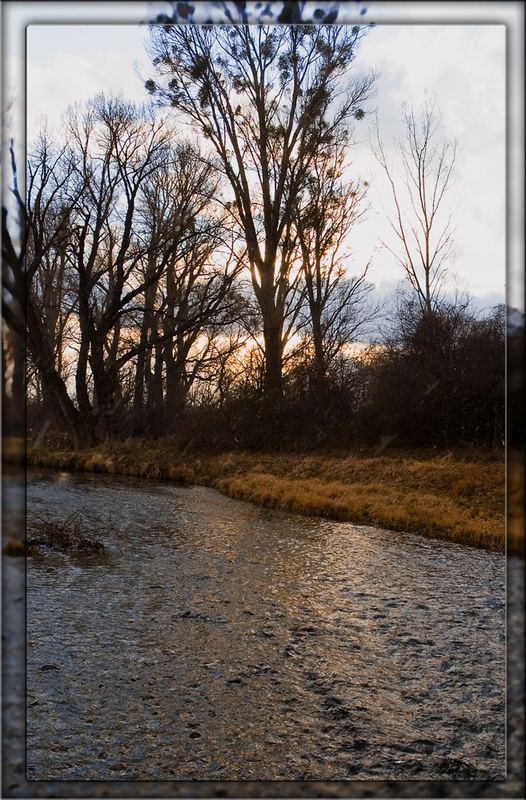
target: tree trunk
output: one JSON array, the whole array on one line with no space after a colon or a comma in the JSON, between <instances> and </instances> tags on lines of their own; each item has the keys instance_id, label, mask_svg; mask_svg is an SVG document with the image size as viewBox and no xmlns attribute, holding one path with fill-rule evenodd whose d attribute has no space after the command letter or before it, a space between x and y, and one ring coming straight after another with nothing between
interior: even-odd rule
<instances>
[{"instance_id":1,"label":"tree trunk","mask_svg":"<svg viewBox=\"0 0 526 800\"><path fill-rule=\"evenodd\" d=\"M92 410L87 385L87 372L89 353L89 342L85 336L81 334L81 340L75 376L75 381L76 397L79 411L83 418L87 419L92 415Z\"/></svg>"},{"instance_id":2,"label":"tree trunk","mask_svg":"<svg viewBox=\"0 0 526 800\"><path fill-rule=\"evenodd\" d=\"M270 399L279 400L282 395L282 349L281 330L279 325L273 321L264 325L265 363L265 393Z\"/></svg>"},{"instance_id":3,"label":"tree trunk","mask_svg":"<svg viewBox=\"0 0 526 800\"><path fill-rule=\"evenodd\" d=\"M117 371L111 365L106 363L104 357L104 344L105 338L100 334L91 341L90 363L94 385L94 398L97 415L95 427L96 435L99 441L112 436L116 431L116 414L119 403L119 384Z\"/></svg>"},{"instance_id":4,"label":"tree trunk","mask_svg":"<svg viewBox=\"0 0 526 800\"><path fill-rule=\"evenodd\" d=\"M314 354L314 369L316 388L320 388L325 385L326 373L326 363L323 332L322 327L320 310L315 306L310 306L313 338Z\"/></svg>"},{"instance_id":5,"label":"tree trunk","mask_svg":"<svg viewBox=\"0 0 526 800\"><path fill-rule=\"evenodd\" d=\"M49 389L49 395L52 399L54 415L64 426L70 437L75 448L89 446L92 442L93 437L88 420L83 419L68 394L65 383L55 368L53 352L46 337L33 306L28 298L26 309L27 331L27 343L43 383Z\"/></svg>"},{"instance_id":6,"label":"tree trunk","mask_svg":"<svg viewBox=\"0 0 526 800\"><path fill-rule=\"evenodd\" d=\"M173 348L173 343L171 340L165 347L166 385L165 414L165 423L170 426L179 417L184 413L186 402L185 359L184 348L183 352L174 357Z\"/></svg>"},{"instance_id":7,"label":"tree trunk","mask_svg":"<svg viewBox=\"0 0 526 800\"><path fill-rule=\"evenodd\" d=\"M140 331L140 350L137 357L135 370L133 407L134 413L134 423L142 429L144 424L146 392L146 380L149 369L149 363L151 356L151 348L148 347L148 341L152 333L154 325L154 310L155 296L158 288L156 283L152 283L145 291L145 306Z\"/></svg>"},{"instance_id":8,"label":"tree trunk","mask_svg":"<svg viewBox=\"0 0 526 800\"><path fill-rule=\"evenodd\" d=\"M146 422L148 433L155 435L160 435L163 429L164 424L163 411L163 387L162 380L163 358L163 348L161 344L156 344L154 350L154 368L153 373L148 371L147 378L147 400L146 405L147 409Z\"/></svg>"},{"instance_id":9,"label":"tree trunk","mask_svg":"<svg viewBox=\"0 0 526 800\"><path fill-rule=\"evenodd\" d=\"M283 326L283 315L277 307L275 298L276 290L274 283L274 266L267 262L264 266L261 284L257 296L263 319L263 327L265 358L265 382L264 387L265 393L269 400L278 402L282 398Z\"/></svg>"}]
</instances>

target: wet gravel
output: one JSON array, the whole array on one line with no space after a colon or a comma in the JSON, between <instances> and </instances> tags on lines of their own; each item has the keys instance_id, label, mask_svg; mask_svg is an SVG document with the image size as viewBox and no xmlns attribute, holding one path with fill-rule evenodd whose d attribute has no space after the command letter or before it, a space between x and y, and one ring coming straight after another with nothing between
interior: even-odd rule
<instances>
[{"instance_id":1,"label":"wet gravel","mask_svg":"<svg viewBox=\"0 0 526 800\"><path fill-rule=\"evenodd\" d=\"M282 796L297 796L297 791L326 796L430 796L431 781L448 781L449 796L509 796L491 792L505 777L505 560L496 554L418 537L266 511L208 490L66 474L33 474L28 487L28 514L62 518L78 508L96 525L109 522L104 556L45 552L27 560L27 777L36 793L24 795L11 775L10 796L91 796L84 787L112 787L112 796L183 796L193 784L148 782L201 780L199 796L236 795L234 781L293 781L297 783L243 783L243 796ZM74 794L48 794L49 787L76 787ZM479 794L455 794L455 786L479 787ZM57 783L57 781L128 781L115 784ZM21 743L13 737L13 754Z\"/></svg>"}]
</instances>

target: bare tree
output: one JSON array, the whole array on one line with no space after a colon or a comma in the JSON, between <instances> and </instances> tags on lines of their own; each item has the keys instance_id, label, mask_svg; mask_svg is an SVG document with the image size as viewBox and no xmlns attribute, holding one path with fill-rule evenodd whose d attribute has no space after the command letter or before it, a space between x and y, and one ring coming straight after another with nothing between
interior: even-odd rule
<instances>
[{"instance_id":1,"label":"bare tree","mask_svg":"<svg viewBox=\"0 0 526 800\"><path fill-rule=\"evenodd\" d=\"M52 151L43 138L39 144L39 155L35 160L29 159L26 201L20 194L13 148L11 148L13 181L13 192L18 213L18 236L12 237L7 225L7 210L3 208L3 316L11 332L16 335L19 363L24 364L24 342L30 352L33 363L45 387L48 402L56 416L70 434L75 445L80 444L84 435L83 421L69 394L59 366L56 362L57 346L56 324L46 321L32 284L40 265L54 262L53 250L62 251L62 236L66 221L57 200L71 176L71 160L62 152ZM66 168L57 168L64 159L67 163ZM23 405L23 395L17 400Z\"/></svg>"},{"instance_id":2,"label":"bare tree","mask_svg":"<svg viewBox=\"0 0 526 800\"><path fill-rule=\"evenodd\" d=\"M405 139L397 144L398 161L402 168L403 178L399 179L387 157L377 128L377 138L375 154L385 172L391 188L395 210L394 218L388 219L400 245L395 249L383 243L404 270L422 310L432 312L438 305L447 271L447 264L452 252L452 239L453 229L451 215L444 215L444 200L450 185L455 164L457 144L455 140L445 140L440 137L440 115L434 102L427 101L422 113L419 117L412 108L404 107Z\"/></svg>"},{"instance_id":3,"label":"bare tree","mask_svg":"<svg viewBox=\"0 0 526 800\"><path fill-rule=\"evenodd\" d=\"M145 87L161 100L179 110L210 143L216 155L216 164L228 180L233 197L230 208L245 238L252 285L261 315L265 350L265 382L267 393L280 396L284 342L284 324L290 292L288 250L282 246L292 219L293 205L314 154L322 142L329 149L337 138L345 136L345 125L352 115L364 116L360 106L369 95L373 80L371 76L351 80L348 73L363 29L325 26L257 26L242 25L219 27L178 26L169 23L152 28L152 56L161 78L160 84L149 79Z\"/></svg>"},{"instance_id":4,"label":"bare tree","mask_svg":"<svg viewBox=\"0 0 526 800\"><path fill-rule=\"evenodd\" d=\"M140 323L140 337L145 347L137 356L135 379L135 409L138 416L146 409L146 418L154 415L160 425L169 424L184 410L186 396L197 371L196 363L189 369L190 354L204 330L224 315L231 301L230 288L239 267L233 246L228 243L222 215L213 200L218 191L218 175L193 146L184 141L175 147L164 165L144 186L140 214L142 231L152 246L144 267L145 274L157 274L157 280L150 283L144 294L144 306ZM147 341L159 343L152 349L145 348ZM158 270L158 261L165 263L161 275ZM161 384L160 375L165 375L165 393ZM174 247L175 240L184 246Z\"/></svg>"},{"instance_id":5,"label":"bare tree","mask_svg":"<svg viewBox=\"0 0 526 800\"><path fill-rule=\"evenodd\" d=\"M304 323L312 338L314 371L320 388L325 382L329 366L348 343L360 333L376 314L376 308L366 302L372 287L366 279L369 263L357 277L349 274L351 230L363 213L362 203L367 188L358 181L344 181L345 167L344 148L338 145L328 158L325 154L315 158L304 188L294 205L294 222L300 245L302 260L302 275L306 291L306 311Z\"/></svg>"},{"instance_id":6,"label":"bare tree","mask_svg":"<svg viewBox=\"0 0 526 800\"><path fill-rule=\"evenodd\" d=\"M76 158L73 189L78 193L71 197L71 234L69 244L71 263L75 272L79 337L77 365L75 380L78 408L84 418L89 418L97 436L103 436L113 429L115 415L121 404L119 371L133 356L129 347L124 354L119 348L124 319L144 289L144 283L137 279L137 267L151 246L135 230L142 185L162 164L168 149L168 139L161 123L147 118L132 105L117 98L106 99L101 95L89 103L85 111L74 113L70 121L70 135ZM93 392L89 391L88 376L92 382ZM159 265L159 275L164 265Z\"/></svg>"},{"instance_id":7,"label":"bare tree","mask_svg":"<svg viewBox=\"0 0 526 800\"><path fill-rule=\"evenodd\" d=\"M211 169L188 144L174 149L165 126L121 99L99 97L70 116L68 147L52 148L42 139L29 159L27 202L27 267L25 275L16 261L16 273L28 278L28 347L42 387L43 398L56 420L63 424L78 446L120 431L133 398L160 395L159 409L163 409L163 385L168 384L166 402L173 405L186 381L185 361L200 331L223 311L234 271L228 259L212 264L222 229L221 217L209 208L218 182ZM65 368L64 351L76 352L75 375Z\"/></svg>"}]
</instances>

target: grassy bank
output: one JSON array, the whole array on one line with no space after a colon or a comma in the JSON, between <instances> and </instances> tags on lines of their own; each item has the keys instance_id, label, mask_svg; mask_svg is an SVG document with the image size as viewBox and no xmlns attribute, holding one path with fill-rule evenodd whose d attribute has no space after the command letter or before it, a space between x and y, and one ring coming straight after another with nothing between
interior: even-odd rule
<instances>
[{"instance_id":1,"label":"grassy bank","mask_svg":"<svg viewBox=\"0 0 526 800\"><path fill-rule=\"evenodd\" d=\"M450 453L438 457L421 454L404 454L387 456L318 454L314 455L228 453L213 455L181 454L166 442L131 440L81 451L28 448L29 464L69 470L102 472L213 486L229 496L250 501L268 507L397 530L410 531L496 550L504 550L504 463L472 453L469 457ZM510 526L509 551L521 551L522 529Z\"/></svg>"}]
</instances>

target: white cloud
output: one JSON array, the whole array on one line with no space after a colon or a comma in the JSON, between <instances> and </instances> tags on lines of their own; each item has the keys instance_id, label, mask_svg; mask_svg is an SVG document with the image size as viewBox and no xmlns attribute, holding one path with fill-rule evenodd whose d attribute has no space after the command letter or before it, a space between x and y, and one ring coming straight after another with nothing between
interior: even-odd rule
<instances>
[{"instance_id":1,"label":"white cloud","mask_svg":"<svg viewBox=\"0 0 526 800\"><path fill-rule=\"evenodd\" d=\"M43 115L53 128L69 106L77 102L84 102L99 92L122 94L128 99L138 103L145 102L147 97L141 77L137 75L134 66L147 75L151 67L144 51L144 41L147 35L146 28L137 26L95 26L91 25L43 26L29 26L27 34L28 67L27 72L27 120L28 140L39 129Z\"/></svg>"},{"instance_id":2,"label":"white cloud","mask_svg":"<svg viewBox=\"0 0 526 800\"><path fill-rule=\"evenodd\" d=\"M472 291L481 293L502 292L504 287L505 205L504 185L505 95L504 30L502 26L430 25L379 25L365 39L356 61L356 69L373 67L379 70L375 103L385 142L402 133L400 107L403 102L421 106L426 91L436 96L443 113L445 135L460 140L456 182L449 197L457 219L457 259L454 266ZM146 27L95 25L32 26L28 28L27 96L28 102L28 136L36 132L43 113L53 126L70 104L87 99L99 91L121 93L138 103L147 100L143 85L134 68L134 61L139 60L142 77L148 77L153 70L143 48L147 35ZM356 131L359 140L352 153L354 169L372 183L369 200L372 207L365 222L357 228L354 238L354 266L359 267L374 253L374 267L370 276L377 281L399 279L392 257L378 249L379 240L388 234L387 214L390 210L390 198L381 173L369 150L367 125L357 122Z\"/></svg>"},{"instance_id":3,"label":"white cloud","mask_svg":"<svg viewBox=\"0 0 526 800\"><path fill-rule=\"evenodd\" d=\"M402 103L422 107L426 93L435 97L442 112L443 132L446 138L457 138L459 146L456 174L447 200L456 224L455 244L456 258L451 266L473 293L504 292L505 272L505 41L503 26L408 25L380 26L370 31L356 62L379 70L375 103L386 151L393 157L392 140L404 135L400 112ZM370 215L369 239L389 237L385 216L392 213L391 197L384 176L367 155L362 144L360 160L376 173L369 198L375 210ZM397 272L392 259L384 250L376 256L376 272L380 278Z\"/></svg>"}]
</instances>

